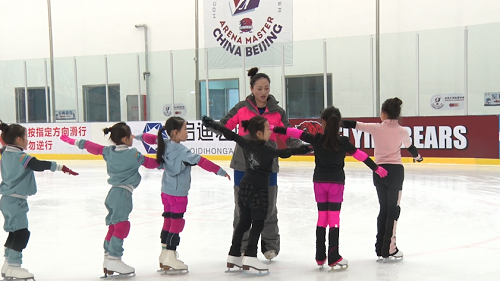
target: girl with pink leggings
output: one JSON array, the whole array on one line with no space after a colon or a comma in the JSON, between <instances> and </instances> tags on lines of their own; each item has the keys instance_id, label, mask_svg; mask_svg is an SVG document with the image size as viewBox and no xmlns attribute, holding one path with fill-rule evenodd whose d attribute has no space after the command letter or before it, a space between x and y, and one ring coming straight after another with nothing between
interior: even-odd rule
<instances>
[{"instance_id":1,"label":"girl with pink leggings","mask_svg":"<svg viewBox=\"0 0 500 281\"><path fill-rule=\"evenodd\" d=\"M348 137L340 136L339 132L341 117L340 111L331 105L321 113L321 121L324 133L310 134L308 132L293 128L277 127L272 128L275 133L285 134L292 137L300 139L312 145L315 153L315 166L313 178L315 197L317 203L318 213L318 218L316 232L316 261L319 266L323 266L327 259L326 243L325 239L326 233L326 229L329 228L328 239L329 243L328 250L328 265L334 270L348 268L348 261L339 254L339 243L340 213L343 197L345 177L344 168L344 160L347 153L351 154L357 160L362 161L380 177L386 177L387 171L383 168L378 166L369 158L367 154L359 150L350 143Z\"/></svg>"},{"instance_id":2,"label":"girl with pink leggings","mask_svg":"<svg viewBox=\"0 0 500 281\"><path fill-rule=\"evenodd\" d=\"M186 129L186 121L180 117L170 117L159 131L157 136L149 134L138 135L136 138L149 144L157 144L157 156L156 160L159 165L159 169L164 169L162 180L161 196L164 207L163 217L164 222L160 237L161 238L162 250L159 259L160 267L168 273L188 273L188 266L178 259L178 255L176 251L180 241L180 234L184 228L185 222L183 216L186 211L191 180L191 166L197 165L205 170L212 172L220 176L231 177L222 168L197 154L191 153L191 150L180 143L186 141L189 133ZM166 132L169 138L164 139L163 133Z\"/></svg>"}]
</instances>

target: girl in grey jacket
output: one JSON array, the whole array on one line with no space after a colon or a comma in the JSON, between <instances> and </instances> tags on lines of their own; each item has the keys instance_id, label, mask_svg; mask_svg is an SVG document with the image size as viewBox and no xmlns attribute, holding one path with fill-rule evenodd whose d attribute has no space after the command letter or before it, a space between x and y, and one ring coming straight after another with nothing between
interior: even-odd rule
<instances>
[{"instance_id":1,"label":"girl in grey jacket","mask_svg":"<svg viewBox=\"0 0 500 281\"><path fill-rule=\"evenodd\" d=\"M162 202L164 206L164 213L163 211L164 222L161 234L162 251L159 259L160 267L168 273L188 273L188 266L178 259L176 249L180 241L179 233L183 230L185 223L183 216L186 211L191 180L191 166L198 165L203 169L216 174L220 176L224 176L231 180L229 175L219 166L205 158L197 154L192 153L190 149L180 143L187 140L188 134L186 127L186 121L180 117L171 117L166 122L164 126L158 131L158 135L146 134L139 135L135 138L150 144L158 143L157 152L157 161L159 165L159 169L164 169L162 180ZM163 133L165 130L169 138L163 139Z\"/></svg>"}]
</instances>

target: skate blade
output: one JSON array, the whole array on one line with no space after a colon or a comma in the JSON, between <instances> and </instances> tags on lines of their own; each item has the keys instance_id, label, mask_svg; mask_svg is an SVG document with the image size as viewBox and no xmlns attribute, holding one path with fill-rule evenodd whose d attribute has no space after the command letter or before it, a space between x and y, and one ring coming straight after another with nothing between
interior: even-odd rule
<instances>
[{"instance_id":1,"label":"skate blade","mask_svg":"<svg viewBox=\"0 0 500 281\"><path fill-rule=\"evenodd\" d=\"M248 269L243 269L243 275L250 276L265 276L270 274L270 271L268 269L262 270L256 269L252 267L255 271L251 271Z\"/></svg>"},{"instance_id":2,"label":"skate blade","mask_svg":"<svg viewBox=\"0 0 500 281\"><path fill-rule=\"evenodd\" d=\"M106 279L113 280L126 279L135 277L137 275L134 273L129 273L127 274L107 274L104 276L100 277L100 279Z\"/></svg>"},{"instance_id":3,"label":"skate blade","mask_svg":"<svg viewBox=\"0 0 500 281\"><path fill-rule=\"evenodd\" d=\"M34 277L23 278L9 277L4 276L4 279L2 280L9 281L35 281Z\"/></svg>"},{"instance_id":4,"label":"skate blade","mask_svg":"<svg viewBox=\"0 0 500 281\"><path fill-rule=\"evenodd\" d=\"M343 265L337 264L333 266L332 266L330 270L328 271L331 272L336 272L346 270L348 267L348 265Z\"/></svg>"},{"instance_id":5,"label":"skate blade","mask_svg":"<svg viewBox=\"0 0 500 281\"><path fill-rule=\"evenodd\" d=\"M183 275L188 273L190 272L186 269L176 269L170 268L166 270L164 269L163 269L156 271L158 272L162 275Z\"/></svg>"},{"instance_id":6,"label":"skate blade","mask_svg":"<svg viewBox=\"0 0 500 281\"><path fill-rule=\"evenodd\" d=\"M403 260L403 257L391 257L387 258L384 258L380 261L383 263L391 263L398 262Z\"/></svg>"}]
</instances>

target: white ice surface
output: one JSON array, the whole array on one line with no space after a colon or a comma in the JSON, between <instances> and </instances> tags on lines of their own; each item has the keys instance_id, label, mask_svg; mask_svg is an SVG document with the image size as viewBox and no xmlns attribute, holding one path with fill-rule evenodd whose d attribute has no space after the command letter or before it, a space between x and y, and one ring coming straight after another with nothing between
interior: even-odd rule
<instances>
[{"instance_id":1,"label":"white ice surface","mask_svg":"<svg viewBox=\"0 0 500 281\"><path fill-rule=\"evenodd\" d=\"M182 276L164 276L157 274L163 210L160 197L161 171L141 169L142 182L134 194L134 208L130 217L131 231L124 245L125 250L123 260L128 264L135 267L137 276L130 280L241 280L245 279L286 280L405 280L500 280L500 166L405 164L406 173L401 205L402 209L397 231L397 246L406 254L403 261L390 264L377 263L374 248L378 203L369 168L360 163L346 163L346 185L341 215L340 252L350 263L346 271L332 273L318 270L314 260L315 246L316 207L312 187L312 174L315 163L297 162L281 162L281 171L278 177L278 214L281 238L281 253L270 265L270 275L263 277L249 277L224 273L227 254L231 243L233 210L233 183L194 166L185 226L178 249L181 258L189 267L189 274ZM76 178L57 172L37 172L38 194L29 198L30 211L28 215L31 237L24 254L23 266L35 274L36 280L98 280L102 273L103 239L107 231L104 221L106 214L104 200L109 189L104 161L60 161L80 173ZM232 174L228 161L218 161L222 166ZM5 241L7 234L1 231L0 240Z\"/></svg>"}]
</instances>

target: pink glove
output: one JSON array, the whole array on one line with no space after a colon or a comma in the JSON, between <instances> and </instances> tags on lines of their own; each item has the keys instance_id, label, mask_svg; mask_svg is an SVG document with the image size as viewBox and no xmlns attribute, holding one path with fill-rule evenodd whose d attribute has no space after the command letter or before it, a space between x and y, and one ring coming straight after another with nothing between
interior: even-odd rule
<instances>
[{"instance_id":1,"label":"pink glove","mask_svg":"<svg viewBox=\"0 0 500 281\"><path fill-rule=\"evenodd\" d=\"M59 138L63 141L72 145L75 145L75 141L77 140L71 138L66 135L63 135Z\"/></svg>"},{"instance_id":2,"label":"pink glove","mask_svg":"<svg viewBox=\"0 0 500 281\"><path fill-rule=\"evenodd\" d=\"M387 176L388 173L387 170L380 166L377 166L379 167L375 170L375 174L376 173L382 178L386 176Z\"/></svg>"},{"instance_id":3,"label":"pink glove","mask_svg":"<svg viewBox=\"0 0 500 281\"><path fill-rule=\"evenodd\" d=\"M61 171L67 174L77 176L75 175L80 175L76 172L75 172L67 167L68 166L63 165Z\"/></svg>"},{"instance_id":4,"label":"pink glove","mask_svg":"<svg viewBox=\"0 0 500 281\"><path fill-rule=\"evenodd\" d=\"M269 125L270 132L271 131L273 131L275 127L274 125Z\"/></svg>"}]
</instances>

